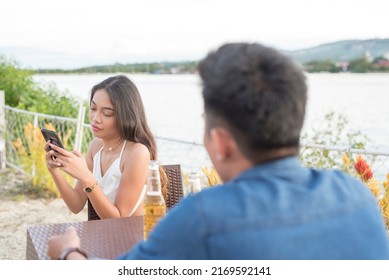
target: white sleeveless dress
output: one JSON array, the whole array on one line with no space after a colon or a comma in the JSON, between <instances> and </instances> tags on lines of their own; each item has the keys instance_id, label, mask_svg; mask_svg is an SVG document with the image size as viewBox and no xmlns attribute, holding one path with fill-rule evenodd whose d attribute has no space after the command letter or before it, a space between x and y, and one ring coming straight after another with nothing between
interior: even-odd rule
<instances>
[{"instance_id":1,"label":"white sleeveless dress","mask_svg":"<svg viewBox=\"0 0 389 280\"><path fill-rule=\"evenodd\" d=\"M124 141L119 157L114 161L103 176L101 174L101 152L103 147L97 152L93 158L93 174L97 180L104 193L112 204L114 203L116 194L118 189L122 173L120 169L120 165L123 152L126 145L127 141ZM141 203L144 197L146 190L146 185L145 185L140 196L137 201L134 207L128 216L130 216L134 213Z\"/></svg>"}]
</instances>

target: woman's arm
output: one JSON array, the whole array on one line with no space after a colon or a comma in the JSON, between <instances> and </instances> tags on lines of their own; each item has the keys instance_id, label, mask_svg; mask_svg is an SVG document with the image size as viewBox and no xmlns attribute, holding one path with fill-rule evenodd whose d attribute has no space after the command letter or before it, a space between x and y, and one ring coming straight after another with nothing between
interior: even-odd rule
<instances>
[{"instance_id":1,"label":"woman's arm","mask_svg":"<svg viewBox=\"0 0 389 280\"><path fill-rule=\"evenodd\" d=\"M70 185L59 171L59 170L54 171L56 172L50 172L54 181L56 186L60 193L62 198L69 209L74 213L79 213L84 207L86 200L86 195L81 194L77 189L77 184L78 186L79 182L76 183L76 187L74 188Z\"/></svg>"},{"instance_id":2,"label":"woman's arm","mask_svg":"<svg viewBox=\"0 0 389 280\"><path fill-rule=\"evenodd\" d=\"M67 182L62 173L61 170L63 166L59 158L62 154L59 153L55 150L56 146L47 142L44 147L46 154L46 164L48 169L61 196L70 210L74 213L80 212L84 207L86 200L86 196L77 190L77 188L74 188ZM71 153L63 149L57 148L61 150L61 153ZM77 181L76 187L78 183Z\"/></svg>"},{"instance_id":3,"label":"woman's arm","mask_svg":"<svg viewBox=\"0 0 389 280\"><path fill-rule=\"evenodd\" d=\"M122 217L129 216L132 211L134 216L143 215L143 197L138 209L134 209L143 191L147 181L148 169L150 158L150 152L145 145L138 143L134 143L131 151L126 158L122 160L123 166L123 173L118 191L115 198L115 204L118 208Z\"/></svg>"}]
</instances>

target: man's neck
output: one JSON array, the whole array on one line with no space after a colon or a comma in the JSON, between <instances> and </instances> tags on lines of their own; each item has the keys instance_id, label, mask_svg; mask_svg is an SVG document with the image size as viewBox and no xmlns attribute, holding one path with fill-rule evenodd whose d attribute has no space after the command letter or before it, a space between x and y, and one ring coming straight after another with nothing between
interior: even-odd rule
<instances>
[{"instance_id":1,"label":"man's neck","mask_svg":"<svg viewBox=\"0 0 389 280\"><path fill-rule=\"evenodd\" d=\"M270 150L264 150L260 152L258 151L254 153L252 158L255 158L255 160L250 159L245 156L240 152L235 153L235 154L230 156L229 160L223 164L222 170L219 170L221 176L224 183L229 181L240 175L240 174L256 165L262 164L271 161L291 156L296 156L299 150L295 147L289 147L287 148L281 148Z\"/></svg>"},{"instance_id":2,"label":"man's neck","mask_svg":"<svg viewBox=\"0 0 389 280\"><path fill-rule=\"evenodd\" d=\"M296 147L287 147L283 148L271 149L255 152L253 157L251 157L255 160L252 160L253 165L258 165L267 162L280 159L291 156L296 156L298 153L298 148Z\"/></svg>"}]
</instances>

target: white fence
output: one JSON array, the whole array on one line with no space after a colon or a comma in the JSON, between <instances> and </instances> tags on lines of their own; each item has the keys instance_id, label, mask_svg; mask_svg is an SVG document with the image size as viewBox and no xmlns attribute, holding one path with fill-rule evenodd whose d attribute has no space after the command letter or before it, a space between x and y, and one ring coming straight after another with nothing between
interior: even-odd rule
<instances>
[{"instance_id":1,"label":"white fence","mask_svg":"<svg viewBox=\"0 0 389 280\"><path fill-rule=\"evenodd\" d=\"M5 116L5 95L4 91L0 91L0 168L5 170L6 166L6 148L5 141L6 143L5 136L6 125Z\"/></svg>"},{"instance_id":2,"label":"white fence","mask_svg":"<svg viewBox=\"0 0 389 280\"><path fill-rule=\"evenodd\" d=\"M84 122L85 108L80 104L78 118L70 118L43 114L35 112L30 112L4 105L4 92L0 91L0 143L1 163L0 167L3 169L7 166L25 173L21 164L21 155L17 148L15 143L19 143L19 145L27 145L31 131L25 129L32 126L39 129L49 122L62 138L66 138L65 147L68 149L76 149L85 153L89 143L93 136L89 128L89 125ZM347 153L355 156L356 154L364 155L367 159L377 179L383 181L386 175L389 171L389 152L354 149L344 146L330 146L320 145L313 143L302 143L300 151L300 156L303 162L307 165L315 167L319 166L325 168L342 168L342 154ZM156 136L158 151L158 159L163 164L181 164L183 171L186 172L197 170L203 167L211 167L211 163L203 144L199 143L184 141L177 139L172 139L168 137ZM35 176L34 168L32 168L31 175ZM43 147L34 147L35 149L44 148Z\"/></svg>"}]
</instances>

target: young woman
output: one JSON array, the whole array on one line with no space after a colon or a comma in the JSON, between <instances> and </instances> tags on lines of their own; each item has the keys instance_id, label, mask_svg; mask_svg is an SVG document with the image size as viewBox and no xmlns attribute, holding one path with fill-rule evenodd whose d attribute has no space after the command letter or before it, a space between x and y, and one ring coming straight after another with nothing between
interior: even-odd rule
<instances>
[{"instance_id":1,"label":"young woman","mask_svg":"<svg viewBox=\"0 0 389 280\"><path fill-rule=\"evenodd\" d=\"M123 217L134 215L143 215L143 199L147 177L149 159L156 159L157 150L155 140L148 126L141 97L134 83L124 75L119 75L108 78L95 86L91 89L89 120L94 138L91 142L85 157L79 151L67 151L47 142L45 146L47 167L63 199L70 210L74 213L80 212L88 200L89 212L88 219L103 219ZM67 182L62 174L61 169L77 180L74 188ZM98 215L91 215L94 211Z\"/></svg>"}]
</instances>

